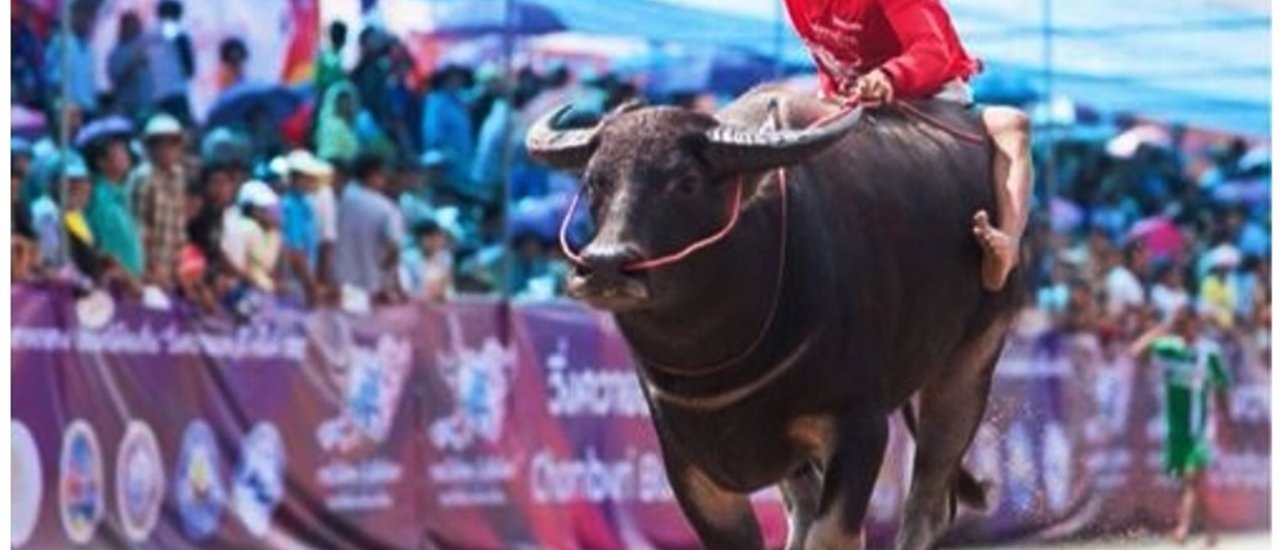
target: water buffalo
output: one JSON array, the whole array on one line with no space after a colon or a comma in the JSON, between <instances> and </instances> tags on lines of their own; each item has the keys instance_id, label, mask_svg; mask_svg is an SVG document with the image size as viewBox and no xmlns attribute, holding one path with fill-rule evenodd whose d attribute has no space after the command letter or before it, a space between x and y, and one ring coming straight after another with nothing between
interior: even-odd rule
<instances>
[{"instance_id":1,"label":"water buffalo","mask_svg":"<svg viewBox=\"0 0 1280 550\"><path fill-rule=\"evenodd\" d=\"M593 127L563 128L563 110L543 118L530 129L525 143L531 155L548 164L581 172L587 204L598 226L567 283L573 297L612 312L634 354L671 483L680 505L707 548L739 550L764 547L748 494L774 484L780 485L789 517L788 549L861 548L862 524L886 445L889 417L915 400L917 449L897 549L933 548L952 521L956 503L980 504L982 490L959 464L983 415L996 359L1017 306L1016 280L1000 293L987 293L979 283L980 250L970 231L973 212L995 209L989 174L990 144L967 142L894 108L848 112L810 130L808 125L837 111L838 106L771 87L751 91L712 116L666 106L616 110ZM916 106L951 127L977 131L976 117L953 106L925 103ZM669 255L719 231L724 237L663 266L645 265L645 259ZM736 225L726 228L727 205L737 205ZM778 178L787 177L785 197Z\"/></svg>"}]
</instances>

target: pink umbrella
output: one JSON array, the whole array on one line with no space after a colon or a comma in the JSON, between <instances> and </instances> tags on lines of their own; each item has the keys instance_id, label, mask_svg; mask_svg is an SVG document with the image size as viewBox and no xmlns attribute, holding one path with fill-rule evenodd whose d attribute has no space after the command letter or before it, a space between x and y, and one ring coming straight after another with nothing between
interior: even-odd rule
<instances>
[{"instance_id":1,"label":"pink umbrella","mask_svg":"<svg viewBox=\"0 0 1280 550\"><path fill-rule=\"evenodd\" d=\"M1126 159L1132 157L1142 145L1149 145L1157 147L1167 148L1172 145L1172 139L1168 132L1162 128L1151 124L1144 124L1132 128L1122 133L1109 141L1106 147L1107 152L1113 157Z\"/></svg>"},{"instance_id":2,"label":"pink umbrella","mask_svg":"<svg viewBox=\"0 0 1280 550\"><path fill-rule=\"evenodd\" d=\"M1049 210L1051 229L1055 232L1061 233L1073 231L1083 222L1084 215L1081 209L1071 201L1059 197L1055 197L1051 200Z\"/></svg>"},{"instance_id":3,"label":"pink umbrella","mask_svg":"<svg viewBox=\"0 0 1280 550\"><path fill-rule=\"evenodd\" d=\"M1148 252L1155 256L1170 257L1175 255L1182 249L1184 238L1181 232L1171 220L1165 217L1157 216L1141 220L1133 225L1127 236L1129 240L1140 240Z\"/></svg>"}]
</instances>

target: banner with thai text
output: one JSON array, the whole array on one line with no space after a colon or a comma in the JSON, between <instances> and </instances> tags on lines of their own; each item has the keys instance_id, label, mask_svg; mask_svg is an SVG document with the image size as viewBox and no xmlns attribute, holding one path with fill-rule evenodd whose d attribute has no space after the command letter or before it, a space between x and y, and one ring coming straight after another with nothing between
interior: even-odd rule
<instances>
[{"instance_id":1,"label":"banner with thai text","mask_svg":"<svg viewBox=\"0 0 1280 550\"><path fill-rule=\"evenodd\" d=\"M66 288L18 286L12 294L13 533L16 547L183 547L678 549L699 547L667 484L659 448L625 343L608 317L567 302L522 304L467 299L443 306L414 304L379 310L370 316L269 306L245 324L201 316L179 304L159 312L126 299L76 299ZM1178 485L1161 471L1163 374L1090 336L1034 331L1013 334L997 372L988 414L966 461L991 486L987 513L963 512L949 541L968 543L1072 538L1171 526ZM1264 530L1269 514L1269 373L1262 358L1233 342L1223 342L1234 378L1226 421L1216 422L1209 482L1218 525L1231 530ZM874 547L891 542L910 480L911 443L896 419L885 464L867 516L868 535ZM777 491L764 490L753 497L770 546L781 547L787 526Z\"/></svg>"}]
</instances>

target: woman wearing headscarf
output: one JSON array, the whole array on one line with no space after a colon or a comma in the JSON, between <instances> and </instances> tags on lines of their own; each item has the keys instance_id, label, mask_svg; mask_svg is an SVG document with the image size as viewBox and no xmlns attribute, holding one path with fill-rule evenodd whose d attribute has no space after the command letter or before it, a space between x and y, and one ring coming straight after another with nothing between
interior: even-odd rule
<instances>
[{"instance_id":1,"label":"woman wearing headscarf","mask_svg":"<svg viewBox=\"0 0 1280 550\"><path fill-rule=\"evenodd\" d=\"M325 93L319 116L316 137L317 155L323 159L349 161L359 152L359 144L356 132L356 120L359 109L359 100L355 87L348 81L342 81L332 84Z\"/></svg>"}]
</instances>

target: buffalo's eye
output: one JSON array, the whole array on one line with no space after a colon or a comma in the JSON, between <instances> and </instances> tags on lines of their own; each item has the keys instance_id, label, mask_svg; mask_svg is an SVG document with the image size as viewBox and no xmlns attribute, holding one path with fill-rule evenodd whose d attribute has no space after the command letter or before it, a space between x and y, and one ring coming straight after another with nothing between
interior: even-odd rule
<instances>
[{"instance_id":1,"label":"buffalo's eye","mask_svg":"<svg viewBox=\"0 0 1280 550\"><path fill-rule=\"evenodd\" d=\"M685 175L676 180L673 186L674 191L682 195L692 195L697 191L698 183L697 178L691 175Z\"/></svg>"},{"instance_id":2,"label":"buffalo's eye","mask_svg":"<svg viewBox=\"0 0 1280 550\"><path fill-rule=\"evenodd\" d=\"M588 192L593 195L607 192L608 188L608 184L607 179L601 176L591 175L586 178L586 184Z\"/></svg>"}]
</instances>

